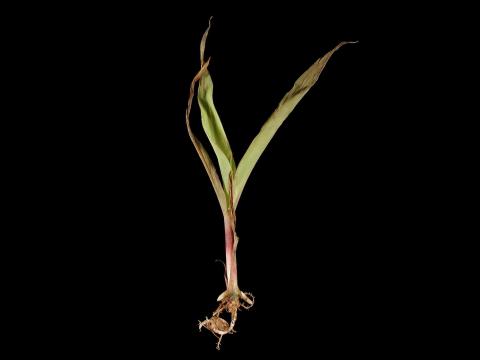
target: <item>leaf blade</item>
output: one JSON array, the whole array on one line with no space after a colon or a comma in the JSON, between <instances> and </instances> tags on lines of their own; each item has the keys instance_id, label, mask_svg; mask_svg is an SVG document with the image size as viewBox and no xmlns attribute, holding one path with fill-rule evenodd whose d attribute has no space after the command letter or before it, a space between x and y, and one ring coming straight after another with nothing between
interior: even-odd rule
<instances>
[{"instance_id":1,"label":"leaf blade","mask_svg":"<svg viewBox=\"0 0 480 360\"><path fill-rule=\"evenodd\" d=\"M190 115L192 102L195 91L195 84L200 79L207 69L209 64L209 59L207 62L203 63L201 68L192 81L190 86L190 90L186 114L186 122L188 133L193 144L205 168L213 187L223 213L227 213L227 199L216 169L207 152L198 138L193 133L190 126Z\"/></svg>"},{"instance_id":2,"label":"leaf blade","mask_svg":"<svg viewBox=\"0 0 480 360\"><path fill-rule=\"evenodd\" d=\"M234 175L236 168L232 152L222 124L213 102L213 82L207 69L200 78L197 98L201 112L202 126L216 155L220 170L224 191L230 196L228 188L228 183L230 174ZM213 17L210 17L208 26L202 37L200 45L200 61L202 68L205 64L204 57L206 43L211 25L211 21Z\"/></svg>"},{"instance_id":3,"label":"leaf blade","mask_svg":"<svg viewBox=\"0 0 480 360\"><path fill-rule=\"evenodd\" d=\"M300 101L316 82L331 56L342 46L351 42L342 42L335 47L309 67L295 82L291 90L284 96L275 110L262 127L257 135L253 140L241 160L236 171L234 182L234 208L236 208L246 183L257 162L276 132Z\"/></svg>"},{"instance_id":4,"label":"leaf blade","mask_svg":"<svg viewBox=\"0 0 480 360\"><path fill-rule=\"evenodd\" d=\"M213 102L213 82L210 75L206 69L199 82L197 98L200 107L201 113L202 126L211 144L217 158L223 183L224 188L228 193L228 184L230 173L234 175L236 169L232 151L219 116Z\"/></svg>"}]
</instances>

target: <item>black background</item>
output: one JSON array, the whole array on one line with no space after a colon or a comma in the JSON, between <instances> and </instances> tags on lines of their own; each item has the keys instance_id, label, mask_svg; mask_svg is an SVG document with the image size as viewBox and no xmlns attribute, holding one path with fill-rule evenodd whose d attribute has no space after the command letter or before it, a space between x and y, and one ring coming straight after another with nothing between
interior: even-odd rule
<instances>
[{"instance_id":1,"label":"black background","mask_svg":"<svg viewBox=\"0 0 480 360\"><path fill-rule=\"evenodd\" d=\"M214 98L237 162L268 116L299 75L340 41L360 41L335 53L316 84L282 126L262 156L246 186L237 213L239 286L256 295L255 307L240 313L235 336L225 336L220 354L254 355L259 352L271 353L394 354L419 341L416 333L406 329L414 296L403 291L415 265L415 235L411 230L421 216L422 200L412 204L412 189L419 176L403 169L420 164L410 162L417 139L409 120L401 117L401 106L389 106L389 86L399 74L386 64L391 53L382 44L389 35L377 29L367 9L303 9L263 12L243 8L172 11L154 8L105 8L66 9L53 23L44 23L47 33L32 35L41 45L37 54L49 67L41 76L47 82L47 102L39 104L53 119L41 125L50 132L44 146L51 149L42 166L48 188L43 195L48 206L39 225L51 240L40 246L50 254L44 265L51 268L51 274L42 278L41 296L50 306L46 321L53 329L51 338L40 345L62 354L127 354L138 357L191 353L196 356L216 354L214 337L205 331L199 334L197 324L216 308L216 297L224 290L223 267L217 260L224 260L223 219L212 188L188 136L184 117L190 81L199 69L199 43L210 16L214 16L206 53L212 57L210 68L215 87ZM195 100L191 123L206 145Z\"/></svg>"}]
</instances>

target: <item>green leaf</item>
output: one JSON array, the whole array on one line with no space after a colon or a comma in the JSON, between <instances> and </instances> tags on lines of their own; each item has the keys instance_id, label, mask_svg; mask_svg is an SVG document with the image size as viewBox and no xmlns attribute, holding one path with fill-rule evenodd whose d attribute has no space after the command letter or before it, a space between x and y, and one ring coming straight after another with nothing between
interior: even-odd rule
<instances>
[{"instance_id":1,"label":"green leaf","mask_svg":"<svg viewBox=\"0 0 480 360\"><path fill-rule=\"evenodd\" d=\"M235 163L229 143L219 116L213 102L213 82L207 69L200 78L197 97L201 112L202 125L216 155L218 162L225 192L229 194L228 186L230 174L234 175L235 171ZM210 27L210 23L202 38L200 46L200 55L201 65L204 66L204 57L205 45Z\"/></svg>"},{"instance_id":2,"label":"green leaf","mask_svg":"<svg viewBox=\"0 0 480 360\"><path fill-rule=\"evenodd\" d=\"M207 70L209 60L203 64L200 70L193 79L190 87L190 91L186 113L186 123L188 132L191 140L205 168L213 187L223 213L227 213L227 199L216 169L203 145L193 133L191 129L189 120L192 102L195 90L195 85Z\"/></svg>"},{"instance_id":3,"label":"green leaf","mask_svg":"<svg viewBox=\"0 0 480 360\"><path fill-rule=\"evenodd\" d=\"M234 179L234 207L236 208L245 185L253 169L261 155L276 132L289 115L308 91L317 81L326 64L335 51L349 42L342 42L322 57L317 60L314 64L297 79L292 88L282 99L276 109L260 130L259 134L253 140L240 162L237 169Z\"/></svg>"},{"instance_id":4,"label":"green leaf","mask_svg":"<svg viewBox=\"0 0 480 360\"><path fill-rule=\"evenodd\" d=\"M230 173L235 174L235 165L231 149L220 119L213 103L213 83L207 69L200 80L199 85L197 98L201 111L202 125L216 155L219 165L221 175L223 182L224 188L228 193L228 184Z\"/></svg>"}]
</instances>

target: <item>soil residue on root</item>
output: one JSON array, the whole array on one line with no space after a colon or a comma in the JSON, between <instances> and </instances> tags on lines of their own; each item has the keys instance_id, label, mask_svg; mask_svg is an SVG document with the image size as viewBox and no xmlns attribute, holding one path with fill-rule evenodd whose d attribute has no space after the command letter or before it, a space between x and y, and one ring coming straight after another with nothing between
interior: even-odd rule
<instances>
[{"instance_id":1,"label":"soil residue on root","mask_svg":"<svg viewBox=\"0 0 480 360\"><path fill-rule=\"evenodd\" d=\"M221 303L210 318L206 318L206 320L199 322L199 330L201 331L202 327L206 328L216 336L218 340L216 348L220 350L221 341L223 336L227 334L231 334L235 333L234 327L237 319L237 312L242 309L250 309L254 303L254 298L252 294L239 291L231 294L225 293L218 298L221 298ZM223 312L229 313L230 319L230 323L221 317Z\"/></svg>"}]
</instances>

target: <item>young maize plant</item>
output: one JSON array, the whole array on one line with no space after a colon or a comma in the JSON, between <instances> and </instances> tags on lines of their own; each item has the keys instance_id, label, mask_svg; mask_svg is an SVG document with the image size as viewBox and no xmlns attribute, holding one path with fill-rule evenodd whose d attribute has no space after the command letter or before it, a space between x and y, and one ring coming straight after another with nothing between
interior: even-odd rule
<instances>
[{"instance_id":1,"label":"young maize plant","mask_svg":"<svg viewBox=\"0 0 480 360\"><path fill-rule=\"evenodd\" d=\"M268 144L281 125L296 106L309 90L317 81L321 72L334 52L349 42L342 42L318 60L296 80L292 88L283 98L276 109L253 140L237 167L225 132L213 102L213 82L208 70L210 58L205 61L204 56L206 41L210 27L210 23L200 42L200 69L191 83L186 116L187 129L192 142L204 166L212 184L221 208L224 219L225 235L226 263L225 267L227 288L217 299L220 303L218 307L213 313L211 317L199 323L200 331L203 326L212 332L218 338L217 349L219 349L223 335L233 333L238 310L242 308L248 309L254 305L254 297L249 293L241 291L238 285L237 272L236 251L239 239L235 231L237 205L245 185L255 165ZM201 112L201 118L202 126L216 155L220 171L220 177L206 150L197 137L193 134L189 120L196 82L199 82L197 97ZM221 317L224 312L229 313L230 323Z\"/></svg>"}]
</instances>

